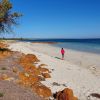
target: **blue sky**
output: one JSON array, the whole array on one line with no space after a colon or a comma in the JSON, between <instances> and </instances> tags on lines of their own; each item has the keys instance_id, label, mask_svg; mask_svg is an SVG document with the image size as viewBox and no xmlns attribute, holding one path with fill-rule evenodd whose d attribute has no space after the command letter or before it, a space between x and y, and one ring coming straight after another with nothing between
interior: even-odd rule
<instances>
[{"instance_id":1,"label":"blue sky","mask_svg":"<svg viewBox=\"0 0 100 100\"><path fill-rule=\"evenodd\" d=\"M18 37L37 38L97 38L99 37L100 39L100 0L9 0L13 3L14 7L13 10L16 11L21 12L23 15L24 16L17 21L21 24L15 28L14 29L15 34L13 35L5 35L8 37Z\"/></svg>"}]
</instances>

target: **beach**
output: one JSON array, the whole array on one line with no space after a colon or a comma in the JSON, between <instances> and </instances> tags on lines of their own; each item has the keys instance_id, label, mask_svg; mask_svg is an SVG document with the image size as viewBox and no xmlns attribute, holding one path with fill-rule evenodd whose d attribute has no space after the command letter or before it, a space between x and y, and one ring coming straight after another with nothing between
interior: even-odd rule
<instances>
[{"instance_id":1,"label":"beach","mask_svg":"<svg viewBox=\"0 0 100 100\"><path fill-rule=\"evenodd\" d=\"M60 60L61 56L59 52L60 48L58 47L54 47L49 44L34 43L26 42L18 42L14 43L9 43L9 48L13 51L18 51L27 54L35 54L40 61L38 64L38 65L43 63L47 65L46 68L47 68L51 71L50 76L51 74L51 78L47 79L45 80L47 81L42 81L43 84L47 86L51 89L52 93L54 93L58 91L62 90L67 87L67 88L71 88L76 96L77 96L79 100L99 100L100 98L92 97L91 94L94 93L100 94L100 69L99 64L100 66L99 59L100 55L89 53L81 52L67 49L65 50L66 54L65 56L65 60Z\"/></svg>"},{"instance_id":2,"label":"beach","mask_svg":"<svg viewBox=\"0 0 100 100\"><path fill-rule=\"evenodd\" d=\"M85 68L86 68L92 71L96 71L95 75L96 74L98 74L99 76L100 72L100 54L93 53L89 52L85 52L71 49L66 48L68 49L64 48L65 50L65 61L66 61L79 66ZM33 49L44 54L49 55L49 56L59 58L57 59L61 58L61 56L60 52L61 48L56 46L56 47L50 44L37 43L33 43Z\"/></svg>"},{"instance_id":3,"label":"beach","mask_svg":"<svg viewBox=\"0 0 100 100\"><path fill-rule=\"evenodd\" d=\"M65 55L64 60L71 63L79 66L85 68L92 70L91 71L93 70L94 71L95 69L96 73L94 73L99 75L100 73L100 54L99 54L88 52L79 51L66 48L64 48L65 50ZM35 43L30 44L33 46L31 48L35 51L39 52L52 57L56 58L61 59L61 54L60 52L61 48L51 44L57 44L55 43L42 43L44 42L40 43L42 42L38 43L37 42Z\"/></svg>"}]
</instances>

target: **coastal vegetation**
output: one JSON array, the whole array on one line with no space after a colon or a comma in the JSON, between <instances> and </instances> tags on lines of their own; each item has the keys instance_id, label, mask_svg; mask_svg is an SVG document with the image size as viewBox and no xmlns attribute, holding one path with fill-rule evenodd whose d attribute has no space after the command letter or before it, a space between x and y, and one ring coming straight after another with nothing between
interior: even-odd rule
<instances>
[{"instance_id":1,"label":"coastal vegetation","mask_svg":"<svg viewBox=\"0 0 100 100\"><path fill-rule=\"evenodd\" d=\"M17 24L17 19L23 15L17 12L13 12L11 11L13 7L13 4L8 0L0 0L0 33L8 33L12 32L12 27L13 25L17 25L18 23Z\"/></svg>"},{"instance_id":2,"label":"coastal vegetation","mask_svg":"<svg viewBox=\"0 0 100 100\"><path fill-rule=\"evenodd\" d=\"M0 97L3 97L5 95L2 93L0 93Z\"/></svg>"}]
</instances>

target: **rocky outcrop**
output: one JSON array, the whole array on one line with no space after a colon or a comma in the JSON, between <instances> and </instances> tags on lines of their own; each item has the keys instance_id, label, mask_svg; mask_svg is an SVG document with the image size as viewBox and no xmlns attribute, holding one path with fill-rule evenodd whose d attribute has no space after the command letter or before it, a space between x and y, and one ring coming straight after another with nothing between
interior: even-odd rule
<instances>
[{"instance_id":1,"label":"rocky outcrop","mask_svg":"<svg viewBox=\"0 0 100 100\"><path fill-rule=\"evenodd\" d=\"M11 55L13 53L8 49L6 44L0 42L0 59L6 58L7 57Z\"/></svg>"},{"instance_id":2,"label":"rocky outcrop","mask_svg":"<svg viewBox=\"0 0 100 100\"><path fill-rule=\"evenodd\" d=\"M19 63L21 64L24 70L22 71L24 72L20 72L19 75L19 80L16 82L18 83L25 86L32 88L33 92L37 93L38 95L44 98L49 98L52 94L50 89L42 84L41 85L41 81L45 80L45 78L49 78L51 77L49 73L50 71L46 68L41 67L45 65L46 64L42 64L38 67L36 67L34 63L39 61L36 56L31 54L26 54L28 55L23 55L20 59Z\"/></svg>"},{"instance_id":3,"label":"rocky outcrop","mask_svg":"<svg viewBox=\"0 0 100 100\"><path fill-rule=\"evenodd\" d=\"M31 54L27 54L27 55L22 56L20 60L20 63L22 64L26 63L24 64L28 63L32 63L37 62L39 61L35 55Z\"/></svg>"},{"instance_id":4,"label":"rocky outcrop","mask_svg":"<svg viewBox=\"0 0 100 100\"><path fill-rule=\"evenodd\" d=\"M45 78L51 78L51 77L49 73L42 73L42 76Z\"/></svg>"},{"instance_id":5,"label":"rocky outcrop","mask_svg":"<svg viewBox=\"0 0 100 100\"><path fill-rule=\"evenodd\" d=\"M12 75L13 73L16 78L11 77L11 74L9 77L9 74L4 74L0 75L0 81L10 81L15 80L13 81L19 84L19 85L23 85L26 89L27 87L33 90L33 92L37 93L40 96L44 98L49 98L52 94L50 89L42 84L42 83L40 82L45 80L45 78L50 78L49 70L46 68L44 68L42 67L46 65L44 64L42 64L37 67L36 68L35 63L38 63L39 61L35 55L31 54L26 54L28 55L22 54L22 56L20 56L19 61L16 62L16 64L18 64L22 66L22 68L12 67ZM2 43L0 43L0 58L4 58L10 56L12 54L13 56L13 52L8 49L7 50L7 45L5 45Z\"/></svg>"},{"instance_id":6,"label":"rocky outcrop","mask_svg":"<svg viewBox=\"0 0 100 100\"><path fill-rule=\"evenodd\" d=\"M47 87L40 83L36 84L35 83L32 87L32 90L36 93L42 97L46 99L52 95L51 90Z\"/></svg>"},{"instance_id":7,"label":"rocky outcrop","mask_svg":"<svg viewBox=\"0 0 100 100\"><path fill-rule=\"evenodd\" d=\"M35 78L33 78L33 76L32 77L30 76L30 78L29 78L29 74L24 70L24 67L23 67L18 63L21 56L23 56L23 54L18 52L12 52L12 55L8 57L5 57L6 58L0 59L0 93L3 94L3 97L0 97L0 100L33 100L34 99L34 100L45 100L41 98L40 96L35 93L34 93L34 91L32 92L32 88L30 84L33 84L33 81L34 83L37 81L36 77ZM28 81L27 80L27 76L29 79L28 79ZM19 74L20 74L20 77L19 77ZM28 82L29 84L26 83ZM33 79L31 80L31 78ZM36 83L37 84L38 82ZM25 82L23 83L23 82ZM24 85L24 84L26 84ZM26 62L27 63L27 62ZM30 79L30 80L29 80ZM34 80L33 80L34 79ZM40 79L39 79L40 80ZM23 81L22 81L23 80ZM24 80L25 80L25 81ZM35 82L34 82L35 81ZM29 85L30 85L30 86Z\"/></svg>"},{"instance_id":8,"label":"rocky outcrop","mask_svg":"<svg viewBox=\"0 0 100 100\"><path fill-rule=\"evenodd\" d=\"M19 72L20 83L21 83L26 86L30 86L38 82L39 80L37 76L33 76L27 73L25 73L21 72L20 74Z\"/></svg>"},{"instance_id":9,"label":"rocky outcrop","mask_svg":"<svg viewBox=\"0 0 100 100\"><path fill-rule=\"evenodd\" d=\"M42 73L49 73L50 72L47 68L39 67L38 70Z\"/></svg>"},{"instance_id":10,"label":"rocky outcrop","mask_svg":"<svg viewBox=\"0 0 100 100\"><path fill-rule=\"evenodd\" d=\"M65 88L65 89L54 94L54 98L57 100L78 100L78 98L73 95L73 90L68 88Z\"/></svg>"},{"instance_id":11,"label":"rocky outcrop","mask_svg":"<svg viewBox=\"0 0 100 100\"><path fill-rule=\"evenodd\" d=\"M0 42L0 48L7 48L7 45L2 42Z\"/></svg>"},{"instance_id":12,"label":"rocky outcrop","mask_svg":"<svg viewBox=\"0 0 100 100\"><path fill-rule=\"evenodd\" d=\"M2 51L4 52L0 51L0 59L1 59L11 56L12 52L8 51Z\"/></svg>"}]
</instances>

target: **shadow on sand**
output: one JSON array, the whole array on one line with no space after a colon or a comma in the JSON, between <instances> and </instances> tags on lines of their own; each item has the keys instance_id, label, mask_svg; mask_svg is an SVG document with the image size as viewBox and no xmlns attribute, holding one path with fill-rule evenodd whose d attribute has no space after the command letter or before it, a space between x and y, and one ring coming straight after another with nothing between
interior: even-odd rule
<instances>
[{"instance_id":1,"label":"shadow on sand","mask_svg":"<svg viewBox=\"0 0 100 100\"><path fill-rule=\"evenodd\" d=\"M61 58L57 57L54 58L62 60Z\"/></svg>"}]
</instances>

